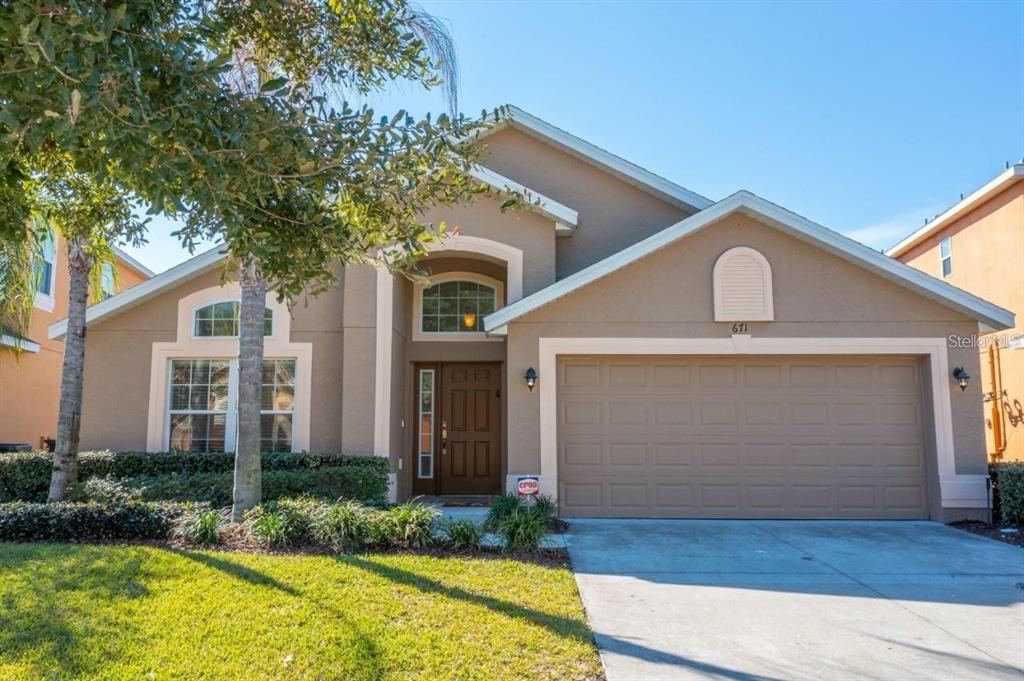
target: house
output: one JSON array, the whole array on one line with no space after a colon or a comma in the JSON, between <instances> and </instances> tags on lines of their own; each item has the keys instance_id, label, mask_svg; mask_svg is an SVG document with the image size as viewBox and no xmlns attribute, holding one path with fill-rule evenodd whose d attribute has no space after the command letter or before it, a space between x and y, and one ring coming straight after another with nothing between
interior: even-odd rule
<instances>
[{"instance_id":1,"label":"house","mask_svg":"<svg viewBox=\"0 0 1024 681\"><path fill-rule=\"evenodd\" d=\"M49 229L35 266L35 299L29 325L23 339L6 332L0 336L0 443L30 446L35 449L45 447L45 440L55 438L64 347L62 340L47 338L47 327L68 315L68 274L65 260L66 248L61 236ZM132 287L152 276L153 272L119 249L115 248L116 264L105 264L102 275L102 295L107 298ZM21 349L16 357L14 347Z\"/></svg>"},{"instance_id":2,"label":"house","mask_svg":"<svg viewBox=\"0 0 1024 681\"><path fill-rule=\"evenodd\" d=\"M1014 311L1024 309L1024 163L1023 159L930 221L888 251L888 255L958 288ZM981 356L979 380L988 453L991 460L1024 460L1024 326L1019 323L1014 327L981 336L974 348Z\"/></svg>"},{"instance_id":3,"label":"house","mask_svg":"<svg viewBox=\"0 0 1024 681\"><path fill-rule=\"evenodd\" d=\"M427 214L460 228L421 261L430 278L418 283L364 266L345 268L340 286L289 311L267 295L263 436L265 449L332 450L389 457L393 498L427 494L476 495L516 489L520 477L537 476L542 493L556 496L564 515L748 518L982 518L988 505L979 380L959 386L953 370L979 375L979 355L946 339L1013 327L1014 314L742 190L716 202L666 180L514 107L509 119L482 139L489 151L478 176L496 187L526 187L537 201L526 210L501 213L499 196ZM89 309L82 446L122 449L233 449L235 435L237 285L221 285L221 255L213 249ZM67 326L58 322L49 335L60 338Z\"/></svg>"}]
</instances>

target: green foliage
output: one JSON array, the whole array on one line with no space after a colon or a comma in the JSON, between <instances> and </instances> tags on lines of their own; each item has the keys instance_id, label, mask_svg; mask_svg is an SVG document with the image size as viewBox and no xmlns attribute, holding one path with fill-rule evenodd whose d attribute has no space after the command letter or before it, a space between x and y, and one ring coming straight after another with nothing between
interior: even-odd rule
<instances>
[{"instance_id":1,"label":"green foliage","mask_svg":"<svg viewBox=\"0 0 1024 681\"><path fill-rule=\"evenodd\" d=\"M435 507L413 502L407 503L379 512L374 539L383 540L394 546L403 547L422 547L430 545L434 539L433 532L434 522L440 514Z\"/></svg>"},{"instance_id":2,"label":"green foliage","mask_svg":"<svg viewBox=\"0 0 1024 681\"><path fill-rule=\"evenodd\" d=\"M17 502L0 504L0 541L127 541L164 539L169 536L174 523L189 507L181 504L125 503L34 503Z\"/></svg>"},{"instance_id":3,"label":"green foliage","mask_svg":"<svg viewBox=\"0 0 1024 681\"><path fill-rule=\"evenodd\" d=\"M129 487L147 487L145 495L149 500L162 498L204 501L220 506L230 499L234 455L230 453L167 452L163 453L102 451L79 453L79 481L85 481L97 477L108 477L121 480ZM382 501L386 494L389 463L383 457L342 455L330 453L267 453L262 456L265 498L274 498L308 492L327 498L347 497L372 502ZM54 455L44 452L0 454L0 501L45 501ZM284 471L295 471L288 476Z\"/></svg>"},{"instance_id":4,"label":"green foliage","mask_svg":"<svg viewBox=\"0 0 1024 681\"><path fill-rule=\"evenodd\" d=\"M228 521L223 512L214 509L196 508L185 513L173 523L173 536L187 543L201 546L217 544L221 541L221 535Z\"/></svg>"},{"instance_id":5,"label":"green foliage","mask_svg":"<svg viewBox=\"0 0 1024 681\"><path fill-rule=\"evenodd\" d=\"M456 550L467 549L474 549L480 546L483 535L483 531L481 527L470 519L449 519L441 523L440 528L448 544Z\"/></svg>"},{"instance_id":6,"label":"green foliage","mask_svg":"<svg viewBox=\"0 0 1024 681\"><path fill-rule=\"evenodd\" d=\"M245 515L245 525L254 539L267 546L277 548L311 543L314 538L314 529L318 518L326 511L325 504L309 498L301 497L296 499L285 499L275 502L266 503L249 510Z\"/></svg>"},{"instance_id":7,"label":"green foliage","mask_svg":"<svg viewBox=\"0 0 1024 681\"><path fill-rule=\"evenodd\" d=\"M999 512L1002 522L1009 523L1024 523L1024 463L1016 463L1008 462L990 465L993 470L995 483L994 490L998 503Z\"/></svg>"},{"instance_id":8,"label":"green foliage","mask_svg":"<svg viewBox=\"0 0 1024 681\"><path fill-rule=\"evenodd\" d=\"M539 549L540 542L549 529L549 519L535 507L517 507L502 519L497 528L498 532L504 540L506 550L517 552L533 552Z\"/></svg>"},{"instance_id":9,"label":"green foliage","mask_svg":"<svg viewBox=\"0 0 1024 681\"><path fill-rule=\"evenodd\" d=\"M511 493L496 495L490 498L488 515L484 523L484 528L490 531L496 531L503 520L516 510L521 507L521 502L517 494Z\"/></svg>"},{"instance_id":10,"label":"green foliage","mask_svg":"<svg viewBox=\"0 0 1024 681\"><path fill-rule=\"evenodd\" d=\"M346 503L330 505L326 510L316 516L313 526L313 535L317 541L335 549L346 550L358 550L370 541L374 512L355 502Z\"/></svg>"},{"instance_id":11,"label":"green foliage","mask_svg":"<svg viewBox=\"0 0 1024 681\"><path fill-rule=\"evenodd\" d=\"M127 485L116 479L109 477L95 477L87 480L79 484L75 490L72 497L74 501L87 501L109 504L135 502L141 501L145 488Z\"/></svg>"},{"instance_id":12,"label":"green foliage","mask_svg":"<svg viewBox=\"0 0 1024 681\"><path fill-rule=\"evenodd\" d=\"M549 527L553 526L558 514L557 511L557 505L551 497L546 495L538 495L534 500L533 506L536 512L544 518Z\"/></svg>"}]
</instances>

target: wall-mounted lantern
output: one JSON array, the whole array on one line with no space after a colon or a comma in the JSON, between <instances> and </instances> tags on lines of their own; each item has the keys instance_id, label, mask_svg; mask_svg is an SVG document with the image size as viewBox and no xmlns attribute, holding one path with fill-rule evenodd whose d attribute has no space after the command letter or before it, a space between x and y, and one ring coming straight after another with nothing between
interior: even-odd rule
<instances>
[{"instance_id":1,"label":"wall-mounted lantern","mask_svg":"<svg viewBox=\"0 0 1024 681\"><path fill-rule=\"evenodd\" d=\"M970 377L963 367L956 367L953 372L953 376L962 391L966 391Z\"/></svg>"},{"instance_id":2,"label":"wall-mounted lantern","mask_svg":"<svg viewBox=\"0 0 1024 681\"><path fill-rule=\"evenodd\" d=\"M466 328L471 329L475 328L477 316L475 313L468 312L470 313L464 313L463 318L463 322Z\"/></svg>"},{"instance_id":3,"label":"wall-mounted lantern","mask_svg":"<svg viewBox=\"0 0 1024 681\"><path fill-rule=\"evenodd\" d=\"M538 376L537 373L533 367L530 367L525 373L524 377L528 388L531 392L533 390L536 384Z\"/></svg>"}]
</instances>

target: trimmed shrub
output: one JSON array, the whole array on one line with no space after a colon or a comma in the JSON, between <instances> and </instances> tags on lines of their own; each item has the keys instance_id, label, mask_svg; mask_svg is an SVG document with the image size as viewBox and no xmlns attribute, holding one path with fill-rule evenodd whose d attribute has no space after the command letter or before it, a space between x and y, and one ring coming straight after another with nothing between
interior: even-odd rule
<instances>
[{"instance_id":1,"label":"trimmed shrub","mask_svg":"<svg viewBox=\"0 0 1024 681\"><path fill-rule=\"evenodd\" d=\"M312 527L312 533L315 540L336 549L358 549L371 541L375 514L379 515L381 511L373 511L355 502L329 505L325 510L314 517Z\"/></svg>"},{"instance_id":2,"label":"trimmed shrub","mask_svg":"<svg viewBox=\"0 0 1024 681\"><path fill-rule=\"evenodd\" d=\"M449 519L441 523L440 528L448 544L455 549L476 548L480 546L483 535L483 529L471 520L467 519Z\"/></svg>"},{"instance_id":3,"label":"trimmed shrub","mask_svg":"<svg viewBox=\"0 0 1024 681\"><path fill-rule=\"evenodd\" d=\"M994 481L993 494L995 501L993 505L997 508L1002 521L1006 523L1024 523L1024 463L1006 462L991 465L992 475Z\"/></svg>"},{"instance_id":4,"label":"trimmed shrub","mask_svg":"<svg viewBox=\"0 0 1024 681\"><path fill-rule=\"evenodd\" d=\"M175 537L191 544L200 545L210 545L220 543L221 535L227 524L227 519L221 510L198 508L185 513L175 521L172 534Z\"/></svg>"},{"instance_id":5,"label":"trimmed shrub","mask_svg":"<svg viewBox=\"0 0 1024 681\"><path fill-rule=\"evenodd\" d=\"M142 496L144 489L129 486L113 478L103 477L90 479L78 484L71 494L72 500L77 501L105 503L109 504L134 502L143 501Z\"/></svg>"},{"instance_id":6,"label":"trimmed shrub","mask_svg":"<svg viewBox=\"0 0 1024 681\"><path fill-rule=\"evenodd\" d=\"M440 513L435 507L413 502L406 503L380 512L371 532L374 539L399 547L423 547L433 543L433 523Z\"/></svg>"},{"instance_id":7,"label":"trimmed shrub","mask_svg":"<svg viewBox=\"0 0 1024 681\"><path fill-rule=\"evenodd\" d=\"M510 551L533 552L538 550L540 542L548 530L550 520L535 507L518 507L501 520L498 528L498 532L504 540L506 550Z\"/></svg>"},{"instance_id":8,"label":"trimmed shrub","mask_svg":"<svg viewBox=\"0 0 1024 681\"><path fill-rule=\"evenodd\" d=\"M15 502L0 504L0 541L125 541L165 539L170 535L173 525L190 507L180 504L167 503L159 504L138 502L107 504L92 502L80 503L70 502L49 504L41 503Z\"/></svg>"},{"instance_id":9,"label":"trimmed shrub","mask_svg":"<svg viewBox=\"0 0 1024 681\"><path fill-rule=\"evenodd\" d=\"M107 477L121 480L172 475L231 474L234 466L234 453L220 453L165 452L161 453L96 451L79 453L79 480L83 482L92 478ZM267 453L262 455L262 468L265 473L273 471L317 470L327 468L341 468L352 471L362 471L351 476L362 481L374 481L370 494L349 494L354 498L365 498L375 502L385 497L389 464L388 460L381 457L344 455L332 453ZM46 501L52 466L52 454L44 452L0 453L0 501ZM282 496L295 492L287 491Z\"/></svg>"}]
</instances>

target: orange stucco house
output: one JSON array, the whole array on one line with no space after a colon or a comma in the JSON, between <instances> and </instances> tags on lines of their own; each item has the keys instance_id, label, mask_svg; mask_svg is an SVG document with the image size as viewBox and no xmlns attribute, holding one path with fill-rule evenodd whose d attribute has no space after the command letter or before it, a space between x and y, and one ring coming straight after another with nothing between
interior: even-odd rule
<instances>
[{"instance_id":1,"label":"orange stucco house","mask_svg":"<svg viewBox=\"0 0 1024 681\"><path fill-rule=\"evenodd\" d=\"M64 343L47 337L47 326L66 317L68 308L68 279L65 258L65 244L59 234L51 232L42 249L42 253L36 264L36 290L33 313L24 339L17 339L7 334L0 336L0 443L29 445L33 448L43 448L45 439L55 437ZM103 273L103 297L111 297L150 278L154 273L119 249L114 251L117 257L116 275L109 269ZM15 345L20 345L22 352L17 357L14 350Z\"/></svg>"},{"instance_id":2,"label":"orange stucco house","mask_svg":"<svg viewBox=\"0 0 1024 681\"><path fill-rule=\"evenodd\" d=\"M1024 309L1024 163L1023 159L888 250L888 255L959 288L1015 312ZM1024 325L1018 320L1015 327L980 337L976 346L980 355L982 398L988 453L991 460L1024 460Z\"/></svg>"}]
</instances>

